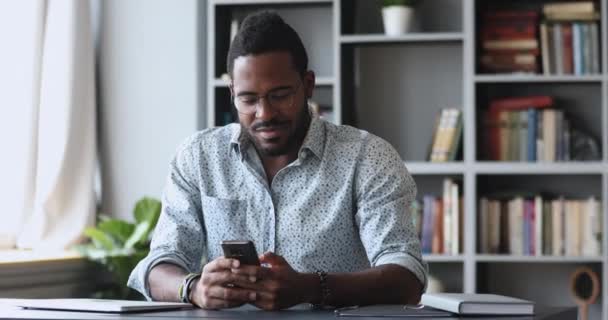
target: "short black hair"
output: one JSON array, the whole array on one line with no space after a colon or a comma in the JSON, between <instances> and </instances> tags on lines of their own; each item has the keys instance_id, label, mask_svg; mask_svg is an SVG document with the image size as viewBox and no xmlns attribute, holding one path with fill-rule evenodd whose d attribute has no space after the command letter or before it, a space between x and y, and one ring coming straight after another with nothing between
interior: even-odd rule
<instances>
[{"instance_id":1,"label":"short black hair","mask_svg":"<svg viewBox=\"0 0 608 320\"><path fill-rule=\"evenodd\" d=\"M249 15L244 19L238 32L230 46L227 57L227 70L232 77L235 58L242 56L253 55L271 52L281 51L290 53L292 57L292 63L302 77L308 69L308 57L304 46L297 32L289 25L274 11L262 11Z\"/></svg>"}]
</instances>

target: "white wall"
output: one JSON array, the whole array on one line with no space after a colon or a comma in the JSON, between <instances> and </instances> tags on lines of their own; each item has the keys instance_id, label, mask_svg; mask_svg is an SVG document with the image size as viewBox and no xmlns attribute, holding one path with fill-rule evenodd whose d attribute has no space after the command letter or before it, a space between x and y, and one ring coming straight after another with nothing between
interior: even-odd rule
<instances>
[{"instance_id":1,"label":"white wall","mask_svg":"<svg viewBox=\"0 0 608 320\"><path fill-rule=\"evenodd\" d=\"M200 91L199 79L205 59L198 46L205 43L199 36L200 13L206 2L194 0L102 0L100 5L99 41L98 45L100 154L102 170L102 211L106 214L131 220L134 203L142 196L160 197L167 173L168 164L178 144L197 129L199 101L205 101Z\"/></svg>"}]
</instances>

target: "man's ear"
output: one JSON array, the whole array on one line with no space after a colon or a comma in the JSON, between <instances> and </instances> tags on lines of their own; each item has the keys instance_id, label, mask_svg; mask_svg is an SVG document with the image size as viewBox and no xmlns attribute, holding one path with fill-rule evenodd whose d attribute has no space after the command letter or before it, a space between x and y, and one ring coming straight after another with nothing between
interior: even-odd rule
<instances>
[{"instance_id":1,"label":"man's ear","mask_svg":"<svg viewBox=\"0 0 608 320\"><path fill-rule=\"evenodd\" d=\"M310 70L305 73L304 78L305 89L306 97L308 98L312 98L314 89L315 87L315 81L316 81L314 72Z\"/></svg>"}]
</instances>

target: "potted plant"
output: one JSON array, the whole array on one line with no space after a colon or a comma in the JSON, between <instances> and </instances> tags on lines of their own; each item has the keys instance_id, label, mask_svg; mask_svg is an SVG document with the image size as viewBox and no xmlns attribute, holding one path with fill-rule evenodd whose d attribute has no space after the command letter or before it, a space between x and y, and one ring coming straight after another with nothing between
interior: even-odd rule
<instances>
[{"instance_id":1,"label":"potted plant","mask_svg":"<svg viewBox=\"0 0 608 320\"><path fill-rule=\"evenodd\" d=\"M129 288L126 284L131 272L138 262L148 255L151 235L158 221L161 210L161 202L151 198L143 198L136 203L134 210L135 224L123 220L110 218L102 215L96 227L85 228L84 235L91 239L90 243L75 247L82 255L95 262L101 264L104 269L109 272L113 279L109 287L94 294L98 298L131 299L138 298L137 293Z\"/></svg>"},{"instance_id":2,"label":"potted plant","mask_svg":"<svg viewBox=\"0 0 608 320\"><path fill-rule=\"evenodd\" d=\"M412 24L414 9L414 7L419 0L382 0L382 12L385 34L391 36L396 36L404 34L410 31Z\"/></svg>"}]
</instances>

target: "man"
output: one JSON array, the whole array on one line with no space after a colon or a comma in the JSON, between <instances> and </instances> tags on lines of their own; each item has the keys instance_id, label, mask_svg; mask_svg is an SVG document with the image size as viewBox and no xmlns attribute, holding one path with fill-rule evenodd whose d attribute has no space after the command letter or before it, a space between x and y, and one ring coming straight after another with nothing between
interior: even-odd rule
<instances>
[{"instance_id":1,"label":"man","mask_svg":"<svg viewBox=\"0 0 608 320\"><path fill-rule=\"evenodd\" d=\"M298 34L275 13L263 12L246 17L228 52L228 68L231 78L230 88L240 123L201 131L181 145L171 164L169 178L163 197L163 211L154 235L150 253L133 271L128 284L150 299L169 301L188 301L202 308L216 309L234 307L249 303L266 310L287 308L300 303L334 306L386 303L417 303L426 283L426 266L421 258L420 246L407 210L416 193L415 183L407 172L399 155L387 142L366 132L347 126L337 126L311 116L307 104L315 86L315 74L307 69L307 55ZM236 260L222 257L220 241L235 239L251 239L259 252L266 252L260 257L263 267L242 265Z\"/></svg>"}]
</instances>

